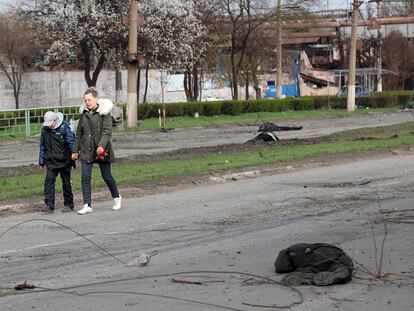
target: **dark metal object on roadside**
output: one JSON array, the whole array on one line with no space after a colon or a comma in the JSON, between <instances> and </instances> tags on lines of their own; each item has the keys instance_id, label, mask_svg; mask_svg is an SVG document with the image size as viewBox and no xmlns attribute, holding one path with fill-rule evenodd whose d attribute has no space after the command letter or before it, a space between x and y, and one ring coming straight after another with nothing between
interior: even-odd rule
<instances>
[{"instance_id":1,"label":"dark metal object on roadside","mask_svg":"<svg viewBox=\"0 0 414 311\"><path fill-rule=\"evenodd\" d=\"M300 126L279 126L271 122L265 122L259 126L258 132L261 132L255 138L255 140L262 140L266 142L273 141L279 141L279 138L272 132L277 131L300 130L304 127Z\"/></svg>"}]
</instances>

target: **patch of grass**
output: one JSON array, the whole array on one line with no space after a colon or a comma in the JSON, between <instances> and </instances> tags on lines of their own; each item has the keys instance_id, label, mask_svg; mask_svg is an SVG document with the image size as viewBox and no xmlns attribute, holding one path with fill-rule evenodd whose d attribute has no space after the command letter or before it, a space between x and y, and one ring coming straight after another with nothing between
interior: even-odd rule
<instances>
[{"instance_id":1,"label":"patch of grass","mask_svg":"<svg viewBox=\"0 0 414 311\"><path fill-rule=\"evenodd\" d=\"M203 126L213 126L229 124L249 124L260 123L263 121L270 121L275 122L285 120L301 120L307 118L341 117L358 115L362 115L374 112L389 112L395 109L384 108L379 109L365 109L357 110L354 112L348 112L345 110L338 109L332 110L323 109L319 110L299 111L270 112L248 113L234 116L228 115L207 116L191 117L182 117L166 118L166 128L181 128ZM158 118L144 119L139 128L127 129L127 131L148 130L160 128Z\"/></svg>"},{"instance_id":2,"label":"patch of grass","mask_svg":"<svg viewBox=\"0 0 414 311\"><path fill-rule=\"evenodd\" d=\"M233 169L254 166L266 165L281 162L309 159L316 156L338 154L397 147L403 145L414 145L414 136L406 134L387 138L382 138L366 140L342 140L317 144L286 146L277 145L272 148L261 148L256 150L237 153L220 153L201 156L185 160L171 160L152 163L138 164L121 164L113 166L113 174L120 186L126 186L149 181L158 181L166 178ZM2 190L0 194L0 201L12 198L20 198L43 194L44 171L37 174L26 176L0 178L0 185ZM106 187L100 176L100 174L96 168L92 174L96 177L92 179L93 188ZM76 170L73 176L73 185L74 191L80 191L80 171ZM58 179L57 184L57 191L61 187Z\"/></svg>"},{"instance_id":3,"label":"patch of grass","mask_svg":"<svg viewBox=\"0 0 414 311\"><path fill-rule=\"evenodd\" d=\"M17 125L9 127L0 127L0 141L5 140L19 140L19 141L27 139L25 131L26 131L26 127L23 123L23 125ZM42 126L41 124L30 124L30 132L32 137L35 136L40 135L40 133Z\"/></svg>"},{"instance_id":4,"label":"patch of grass","mask_svg":"<svg viewBox=\"0 0 414 311\"><path fill-rule=\"evenodd\" d=\"M186 116L182 117L166 118L166 128L184 128L202 126L216 126L228 124L251 124L260 123L263 121L270 121L275 122L285 120L301 120L307 118L340 117L356 115L362 115L374 112L388 112L396 109L387 108L378 108L374 109L361 109L351 112L341 109L330 110L326 109L314 110L304 110L294 111L247 113L234 116L230 115L204 116L199 116L198 118ZM25 132L25 124L11 126L6 128L0 127L0 141L5 140L23 140L27 139ZM141 126L131 129L126 127L126 122L123 123L125 127L119 126L113 128L113 132L121 132L125 131L129 132L147 130L160 129L159 118L149 118L142 121ZM31 137L40 135L40 131L42 127L41 123L30 123L30 129Z\"/></svg>"},{"instance_id":5,"label":"patch of grass","mask_svg":"<svg viewBox=\"0 0 414 311\"><path fill-rule=\"evenodd\" d=\"M379 126L356 129L352 130L348 130L336 133L329 135L329 137L339 140L348 140L352 139L356 137L375 138L387 138L391 136L400 135L410 134L414 133L414 122L407 122L405 123L397 124L390 126Z\"/></svg>"}]
</instances>

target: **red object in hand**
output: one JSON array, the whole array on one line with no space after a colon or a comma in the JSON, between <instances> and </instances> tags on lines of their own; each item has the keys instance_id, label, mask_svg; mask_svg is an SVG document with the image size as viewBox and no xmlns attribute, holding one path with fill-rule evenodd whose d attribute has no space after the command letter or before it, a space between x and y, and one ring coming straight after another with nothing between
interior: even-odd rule
<instances>
[{"instance_id":1,"label":"red object in hand","mask_svg":"<svg viewBox=\"0 0 414 311\"><path fill-rule=\"evenodd\" d=\"M103 149L103 151L102 152L97 154L97 159L101 160L105 160L104 159L108 153L110 151L107 149Z\"/></svg>"}]
</instances>

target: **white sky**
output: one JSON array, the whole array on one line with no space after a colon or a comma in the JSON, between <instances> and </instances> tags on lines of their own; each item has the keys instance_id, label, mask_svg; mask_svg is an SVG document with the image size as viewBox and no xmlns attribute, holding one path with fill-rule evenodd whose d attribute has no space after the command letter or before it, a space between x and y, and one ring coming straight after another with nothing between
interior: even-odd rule
<instances>
[{"instance_id":1,"label":"white sky","mask_svg":"<svg viewBox=\"0 0 414 311\"><path fill-rule=\"evenodd\" d=\"M346 9L350 7L351 0L346 1L342 0L327 0L324 2L321 3L325 3L325 8L334 9Z\"/></svg>"},{"instance_id":2,"label":"white sky","mask_svg":"<svg viewBox=\"0 0 414 311\"><path fill-rule=\"evenodd\" d=\"M8 0L0 0L0 10L2 10L6 9L9 5L13 5L13 1L14 2L16 1Z\"/></svg>"}]
</instances>

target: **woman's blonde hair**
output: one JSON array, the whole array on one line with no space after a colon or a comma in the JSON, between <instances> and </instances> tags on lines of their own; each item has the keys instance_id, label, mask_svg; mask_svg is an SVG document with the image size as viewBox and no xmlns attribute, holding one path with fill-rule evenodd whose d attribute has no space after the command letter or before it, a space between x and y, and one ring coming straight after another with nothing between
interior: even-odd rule
<instances>
[{"instance_id":1,"label":"woman's blonde hair","mask_svg":"<svg viewBox=\"0 0 414 311\"><path fill-rule=\"evenodd\" d=\"M94 87L90 87L85 91L84 96L91 94L89 95L91 95L95 98L99 97L98 96L98 92L96 88Z\"/></svg>"}]
</instances>

